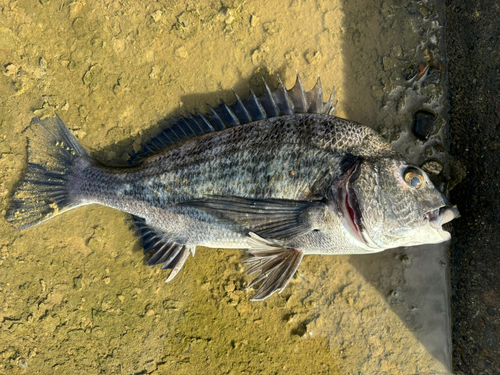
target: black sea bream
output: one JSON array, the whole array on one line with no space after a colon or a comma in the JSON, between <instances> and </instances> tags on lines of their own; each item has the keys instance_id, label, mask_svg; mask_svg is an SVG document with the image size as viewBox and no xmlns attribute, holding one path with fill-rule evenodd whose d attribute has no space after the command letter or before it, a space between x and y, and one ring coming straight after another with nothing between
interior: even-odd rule
<instances>
[{"instance_id":1,"label":"black sea bream","mask_svg":"<svg viewBox=\"0 0 500 375\"><path fill-rule=\"evenodd\" d=\"M58 117L32 120L27 172L12 198L7 220L20 229L28 228L63 212L83 205L98 204L112 207L132 215L150 265L162 264L162 268L171 269L167 281L171 281L197 246L247 249L251 256L246 261L250 273L260 273L250 286L261 283L252 300L263 300L287 286L305 254L369 254L392 248L442 242L450 239L450 234L440 227L457 216L458 212L433 185L424 171L406 162L392 147L370 128L333 116L333 97L324 104L320 81L310 92L305 92L299 77L292 90L286 90L282 83L272 92L265 83L265 93L259 97L253 95L230 106L223 104L206 115L197 114L181 118L173 125L165 129L132 158L134 162L129 168L111 168L93 159Z\"/></svg>"}]
</instances>

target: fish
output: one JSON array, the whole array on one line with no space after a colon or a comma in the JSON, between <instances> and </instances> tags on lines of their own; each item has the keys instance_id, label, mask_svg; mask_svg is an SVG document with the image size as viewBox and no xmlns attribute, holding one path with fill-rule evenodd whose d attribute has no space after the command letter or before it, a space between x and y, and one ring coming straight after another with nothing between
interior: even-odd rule
<instances>
[{"instance_id":1,"label":"fish","mask_svg":"<svg viewBox=\"0 0 500 375\"><path fill-rule=\"evenodd\" d=\"M144 250L147 264L170 270L166 283L179 273L190 253L194 256L197 247L247 250L249 256L245 261L249 274L259 274L247 287L256 289L251 301L263 301L278 291L282 292L295 274L304 255L371 254L396 247L438 243L450 240L451 234L441 227L459 216L459 212L433 184L424 170L409 163L370 127L335 116L334 94L324 103L320 78L312 90L306 91L298 75L295 85L288 90L278 76L279 83L274 92L264 80L264 93L258 96L252 91L247 99L242 100L235 92L236 102L230 106L224 102L203 115L200 111L176 118L132 156L130 166L120 168L108 166L92 157L81 145L59 117L34 118L31 123L25 175L13 192L6 218L16 229L26 229L80 206L95 204L111 207L129 214Z\"/></svg>"}]
</instances>

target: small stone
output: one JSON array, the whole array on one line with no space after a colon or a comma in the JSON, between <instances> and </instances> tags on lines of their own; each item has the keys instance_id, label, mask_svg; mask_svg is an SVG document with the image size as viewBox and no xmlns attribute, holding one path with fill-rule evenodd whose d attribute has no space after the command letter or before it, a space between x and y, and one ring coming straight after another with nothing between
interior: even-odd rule
<instances>
[{"instance_id":1,"label":"small stone","mask_svg":"<svg viewBox=\"0 0 500 375\"><path fill-rule=\"evenodd\" d=\"M142 143L141 139L136 139L133 144L133 148L134 152L135 153L139 152L142 147Z\"/></svg>"},{"instance_id":2,"label":"small stone","mask_svg":"<svg viewBox=\"0 0 500 375\"><path fill-rule=\"evenodd\" d=\"M297 50L293 49L285 54L285 59L286 59L288 63L290 63L298 59L300 56L299 52Z\"/></svg>"},{"instance_id":3,"label":"small stone","mask_svg":"<svg viewBox=\"0 0 500 375\"><path fill-rule=\"evenodd\" d=\"M483 345L493 348L496 347L497 342L497 338L494 331L489 329L485 329L482 341Z\"/></svg>"},{"instance_id":4,"label":"small stone","mask_svg":"<svg viewBox=\"0 0 500 375\"><path fill-rule=\"evenodd\" d=\"M69 69L67 70L73 71L77 68L77 64L78 65L76 61L72 60L68 63L67 68Z\"/></svg>"},{"instance_id":5,"label":"small stone","mask_svg":"<svg viewBox=\"0 0 500 375\"><path fill-rule=\"evenodd\" d=\"M161 18L163 14L160 10L158 10L154 12L151 15L151 16L155 23L159 21Z\"/></svg>"},{"instance_id":6,"label":"small stone","mask_svg":"<svg viewBox=\"0 0 500 375\"><path fill-rule=\"evenodd\" d=\"M188 53L185 48L185 47L182 46L178 48L175 51L176 56L180 57L181 58L188 58Z\"/></svg>"},{"instance_id":7,"label":"small stone","mask_svg":"<svg viewBox=\"0 0 500 375\"><path fill-rule=\"evenodd\" d=\"M80 129L78 130L73 131L73 133L78 139L82 139L85 138L85 137L87 133L84 131Z\"/></svg>"},{"instance_id":8,"label":"small stone","mask_svg":"<svg viewBox=\"0 0 500 375\"><path fill-rule=\"evenodd\" d=\"M26 359L22 358L20 358L18 362L18 367L21 369L26 369L28 367L28 363L27 363Z\"/></svg>"},{"instance_id":9,"label":"small stone","mask_svg":"<svg viewBox=\"0 0 500 375\"><path fill-rule=\"evenodd\" d=\"M126 152L125 151L122 155L121 160L125 162L128 162L130 159L130 154Z\"/></svg>"},{"instance_id":10,"label":"small stone","mask_svg":"<svg viewBox=\"0 0 500 375\"><path fill-rule=\"evenodd\" d=\"M403 255L401 258L401 262L404 264L409 264L411 263L410 259L408 255Z\"/></svg>"},{"instance_id":11,"label":"small stone","mask_svg":"<svg viewBox=\"0 0 500 375\"><path fill-rule=\"evenodd\" d=\"M93 65L88 68L88 69L84 74L82 78L83 83L87 85L88 85L90 89L94 89L98 86L99 86L102 80L102 68L97 65Z\"/></svg>"},{"instance_id":12,"label":"small stone","mask_svg":"<svg viewBox=\"0 0 500 375\"><path fill-rule=\"evenodd\" d=\"M500 145L498 141L496 140L491 141L488 145L488 147L487 145L489 151L494 151L499 148L499 144Z\"/></svg>"},{"instance_id":13,"label":"small stone","mask_svg":"<svg viewBox=\"0 0 500 375\"><path fill-rule=\"evenodd\" d=\"M4 75L9 76L13 76L17 74L18 70L18 68L13 64L7 64L9 65L5 66Z\"/></svg>"},{"instance_id":14,"label":"small stone","mask_svg":"<svg viewBox=\"0 0 500 375\"><path fill-rule=\"evenodd\" d=\"M39 64L40 68L45 70L47 68L47 64L46 60L42 57L40 57L39 62Z\"/></svg>"},{"instance_id":15,"label":"small stone","mask_svg":"<svg viewBox=\"0 0 500 375\"><path fill-rule=\"evenodd\" d=\"M86 37L87 33L85 21L81 18L76 18L73 22L72 27L74 31L78 38Z\"/></svg>"},{"instance_id":16,"label":"small stone","mask_svg":"<svg viewBox=\"0 0 500 375\"><path fill-rule=\"evenodd\" d=\"M438 68L430 67L427 72L426 78L425 79L422 83L422 87L425 87L431 84L439 84L441 81L441 72Z\"/></svg>"},{"instance_id":17,"label":"small stone","mask_svg":"<svg viewBox=\"0 0 500 375\"><path fill-rule=\"evenodd\" d=\"M235 286L234 282L232 282L228 283L225 287L225 291L229 293L234 291L235 290Z\"/></svg>"},{"instance_id":18,"label":"small stone","mask_svg":"<svg viewBox=\"0 0 500 375\"><path fill-rule=\"evenodd\" d=\"M227 25L231 25L234 21L233 11L231 9L227 8L223 8L221 11L221 14L224 20L224 21Z\"/></svg>"},{"instance_id":19,"label":"small stone","mask_svg":"<svg viewBox=\"0 0 500 375\"><path fill-rule=\"evenodd\" d=\"M42 118L49 117L53 117L55 114L55 107L51 106L49 103L45 102L42 106L42 108L34 110L33 113L37 116Z\"/></svg>"},{"instance_id":20,"label":"small stone","mask_svg":"<svg viewBox=\"0 0 500 375\"><path fill-rule=\"evenodd\" d=\"M172 33L176 35L182 39L187 39L195 36L198 32L200 25L200 18L198 14L193 11L188 12L184 12L177 17L178 22L174 25L172 29Z\"/></svg>"},{"instance_id":21,"label":"small stone","mask_svg":"<svg viewBox=\"0 0 500 375\"><path fill-rule=\"evenodd\" d=\"M318 51L311 50L307 50L304 57L308 63L312 65L317 64L319 63L322 57L321 53Z\"/></svg>"},{"instance_id":22,"label":"small stone","mask_svg":"<svg viewBox=\"0 0 500 375\"><path fill-rule=\"evenodd\" d=\"M269 51L269 47L265 44L262 44L259 48L254 51L253 52L251 58L252 58L252 62L256 65L260 65L260 63L264 60L266 55ZM263 81L259 81L259 85L261 82Z\"/></svg>"},{"instance_id":23,"label":"small stone","mask_svg":"<svg viewBox=\"0 0 500 375\"><path fill-rule=\"evenodd\" d=\"M160 68L157 66L153 66L149 75L149 78L154 80L157 79L160 72Z\"/></svg>"},{"instance_id":24,"label":"small stone","mask_svg":"<svg viewBox=\"0 0 500 375\"><path fill-rule=\"evenodd\" d=\"M259 21L259 17L258 17L254 15L252 15L250 19L250 23L251 27L254 27L258 25Z\"/></svg>"},{"instance_id":25,"label":"small stone","mask_svg":"<svg viewBox=\"0 0 500 375\"><path fill-rule=\"evenodd\" d=\"M421 166L422 169L429 174L434 175L439 175L443 170L443 165L437 160L430 160L428 161L427 161L423 164Z\"/></svg>"},{"instance_id":26,"label":"small stone","mask_svg":"<svg viewBox=\"0 0 500 375\"><path fill-rule=\"evenodd\" d=\"M279 27L276 22L272 21L274 22L268 22L263 24L264 31L270 35L274 35L278 33L279 31Z\"/></svg>"},{"instance_id":27,"label":"small stone","mask_svg":"<svg viewBox=\"0 0 500 375\"><path fill-rule=\"evenodd\" d=\"M257 49L252 54L251 58L254 65L259 65L263 59L263 55L261 51Z\"/></svg>"},{"instance_id":28,"label":"small stone","mask_svg":"<svg viewBox=\"0 0 500 375\"><path fill-rule=\"evenodd\" d=\"M419 139L424 140L428 140L431 135L432 135L436 128L436 114L424 110L420 110L415 113L413 126L412 127L412 131Z\"/></svg>"}]
</instances>

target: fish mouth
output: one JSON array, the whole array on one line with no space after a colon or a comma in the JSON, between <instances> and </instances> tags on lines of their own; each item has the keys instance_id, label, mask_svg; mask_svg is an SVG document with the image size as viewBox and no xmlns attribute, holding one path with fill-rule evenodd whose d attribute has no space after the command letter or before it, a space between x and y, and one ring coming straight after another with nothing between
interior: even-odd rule
<instances>
[{"instance_id":1,"label":"fish mouth","mask_svg":"<svg viewBox=\"0 0 500 375\"><path fill-rule=\"evenodd\" d=\"M428 220L431 227L438 230L442 230L442 225L447 223L460 216L460 214L456 206L444 206L437 209L430 211L425 214L425 219Z\"/></svg>"},{"instance_id":2,"label":"fish mouth","mask_svg":"<svg viewBox=\"0 0 500 375\"><path fill-rule=\"evenodd\" d=\"M358 158L346 172L344 177L340 182L337 187L336 201L337 207L343 218L344 225L347 230L355 239L364 244L367 244L362 234L361 214L356 195L350 184L358 178L360 173L360 165L362 160Z\"/></svg>"}]
</instances>

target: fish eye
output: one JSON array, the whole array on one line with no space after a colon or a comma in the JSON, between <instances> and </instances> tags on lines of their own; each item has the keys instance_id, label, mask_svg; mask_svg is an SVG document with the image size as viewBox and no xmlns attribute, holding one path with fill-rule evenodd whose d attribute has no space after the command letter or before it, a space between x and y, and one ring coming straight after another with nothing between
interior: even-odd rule
<instances>
[{"instance_id":1,"label":"fish eye","mask_svg":"<svg viewBox=\"0 0 500 375\"><path fill-rule=\"evenodd\" d=\"M422 187L424 183L425 180L422 174L418 169L412 168L407 168L404 173L404 178L407 184L412 187L418 189Z\"/></svg>"}]
</instances>

